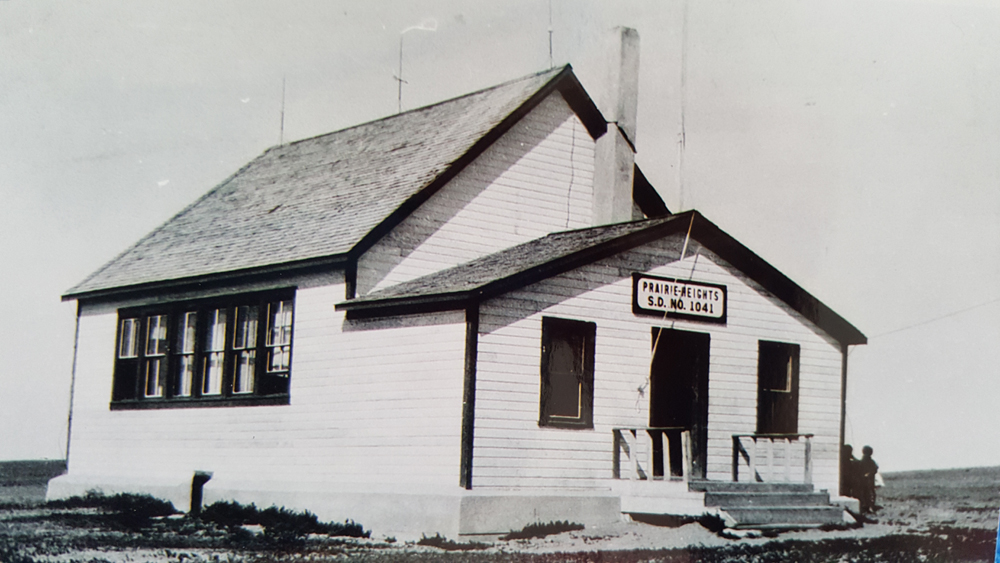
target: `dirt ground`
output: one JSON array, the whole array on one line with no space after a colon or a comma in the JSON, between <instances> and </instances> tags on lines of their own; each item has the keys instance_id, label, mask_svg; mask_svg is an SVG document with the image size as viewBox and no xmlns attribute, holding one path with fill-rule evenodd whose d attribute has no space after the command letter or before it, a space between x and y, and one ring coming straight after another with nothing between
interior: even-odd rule
<instances>
[{"instance_id":1,"label":"dirt ground","mask_svg":"<svg viewBox=\"0 0 1000 563\"><path fill-rule=\"evenodd\" d=\"M678 562L868 562L936 562L993 561L1000 500L1000 467L887 474L879 498L880 510L875 521L855 530L786 532L775 537L725 539L695 522L671 528L631 522L567 532L529 540L477 539L476 543L444 543L443 548L380 537L376 529L370 538L346 538L311 535L302 540L276 541L252 526L229 530L180 516L157 518L139 525L114 519L97 508L58 508L30 499L25 489L0 488L0 563L80 562L300 562L354 561L363 562L432 562L439 561L506 562Z\"/></svg>"}]
</instances>

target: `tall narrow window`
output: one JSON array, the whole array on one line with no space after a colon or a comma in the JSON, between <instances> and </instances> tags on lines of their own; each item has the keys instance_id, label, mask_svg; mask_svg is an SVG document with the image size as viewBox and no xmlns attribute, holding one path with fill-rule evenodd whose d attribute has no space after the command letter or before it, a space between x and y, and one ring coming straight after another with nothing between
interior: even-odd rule
<instances>
[{"instance_id":1,"label":"tall narrow window","mask_svg":"<svg viewBox=\"0 0 1000 563\"><path fill-rule=\"evenodd\" d=\"M208 327L205 336L204 348L205 352L202 369L202 381L201 394L206 395L218 395L222 393L222 380L224 371L226 331L226 321L227 313L226 309L214 309L209 312Z\"/></svg>"},{"instance_id":2,"label":"tall narrow window","mask_svg":"<svg viewBox=\"0 0 1000 563\"><path fill-rule=\"evenodd\" d=\"M121 332L118 358L134 358L138 356L139 319L133 318L127 318L121 320Z\"/></svg>"},{"instance_id":3,"label":"tall narrow window","mask_svg":"<svg viewBox=\"0 0 1000 563\"><path fill-rule=\"evenodd\" d=\"M167 329L167 315L156 315L147 318L147 333L145 353L145 397L162 397L164 393L164 380L166 375Z\"/></svg>"},{"instance_id":4,"label":"tall narrow window","mask_svg":"<svg viewBox=\"0 0 1000 563\"><path fill-rule=\"evenodd\" d=\"M596 327L595 323L545 317L542 321L542 349L541 372L540 425L573 428L592 428L594 361Z\"/></svg>"},{"instance_id":5,"label":"tall narrow window","mask_svg":"<svg viewBox=\"0 0 1000 563\"><path fill-rule=\"evenodd\" d=\"M197 313L193 311L181 313L178 320L174 350L176 356L177 374L174 395L180 397L191 397L193 390L193 385L195 374L195 352L197 321Z\"/></svg>"},{"instance_id":6,"label":"tall narrow window","mask_svg":"<svg viewBox=\"0 0 1000 563\"><path fill-rule=\"evenodd\" d=\"M799 359L800 347L795 344L776 342L760 341L758 361L758 417L757 432L765 434L794 434L798 432Z\"/></svg>"},{"instance_id":7,"label":"tall narrow window","mask_svg":"<svg viewBox=\"0 0 1000 563\"><path fill-rule=\"evenodd\" d=\"M112 394L113 400L127 400L136 398L139 373L140 359L140 350L139 345L141 329L141 318L123 318L120 320L115 369L115 379Z\"/></svg>"},{"instance_id":8,"label":"tall narrow window","mask_svg":"<svg viewBox=\"0 0 1000 563\"><path fill-rule=\"evenodd\" d=\"M241 306L236 308L236 319L233 349L235 354L233 388L233 393L252 393L254 389L254 379L256 363L256 355L258 320L258 306Z\"/></svg>"},{"instance_id":9,"label":"tall narrow window","mask_svg":"<svg viewBox=\"0 0 1000 563\"><path fill-rule=\"evenodd\" d=\"M292 315L292 300L268 303L268 321L265 346L267 355L266 364L266 377L263 382L264 388L262 392L266 394L287 392L291 353Z\"/></svg>"}]
</instances>

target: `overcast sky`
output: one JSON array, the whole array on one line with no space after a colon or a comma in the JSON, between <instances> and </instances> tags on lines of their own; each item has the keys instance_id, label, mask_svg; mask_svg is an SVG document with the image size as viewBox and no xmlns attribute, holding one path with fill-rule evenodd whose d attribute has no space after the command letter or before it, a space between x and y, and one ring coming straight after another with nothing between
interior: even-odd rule
<instances>
[{"instance_id":1,"label":"overcast sky","mask_svg":"<svg viewBox=\"0 0 1000 563\"><path fill-rule=\"evenodd\" d=\"M871 342L851 352L848 400L848 442L872 445L884 470L1000 464L1000 188L1000 9L994 2L731 0L667 0L619 2L551 0L554 65L570 63L593 95L601 88L601 36L615 24L635 27L641 39L637 161L672 210L697 209L865 332ZM59 295L279 140L308 137L396 113L400 31L433 17L437 31L411 30L404 35L403 109L425 105L549 67L549 1L248 2L0 0L0 288L0 459L63 457L74 337L75 303L60 303ZM686 138L683 159L678 145L682 111ZM280 130L283 80L285 87L283 138Z\"/></svg>"}]
</instances>

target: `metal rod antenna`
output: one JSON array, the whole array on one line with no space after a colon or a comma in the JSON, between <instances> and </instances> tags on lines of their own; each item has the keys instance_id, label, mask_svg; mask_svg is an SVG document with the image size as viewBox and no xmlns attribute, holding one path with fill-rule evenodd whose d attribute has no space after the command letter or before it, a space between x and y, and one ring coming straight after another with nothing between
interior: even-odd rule
<instances>
[{"instance_id":1,"label":"metal rod antenna","mask_svg":"<svg viewBox=\"0 0 1000 563\"><path fill-rule=\"evenodd\" d=\"M401 95L402 97L402 85L405 81L402 75L403 49L403 35L412 30L433 31L437 31L437 21L433 18L424 18L419 24L405 28L400 32L399 49L399 59L398 74L395 78L398 82L398 113L402 113Z\"/></svg>"},{"instance_id":2,"label":"metal rod antenna","mask_svg":"<svg viewBox=\"0 0 1000 563\"><path fill-rule=\"evenodd\" d=\"M549 50L549 57L550 69L554 68L553 55L553 35L552 12L552 0L549 0L548 4L549 12L549 24L548 28Z\"/></svg>"},{"instance_id":3,"label":"metal rod antenna","mask_svg":"<svg viewBox=\"0 0 1000 563\"><path fill-rule=\"evenodd\" d=\"M283 75L282 84L282 92L281 111L280 118L279 141L279 145L283 144L283 134L285 111L285 107L286 77L287 76Z\"/></svg>"},{"instance_id":4,"label":"metal rod antenna","mask_svg":"<svg viewBox=\"0 0 1000 563\"><path fill-rule=\"evenodd\" d=\"M684 171L686 144L686 124L685 119L687 67L688 17L689 4L685 0L683 7L681 38L680 63L680 99L679 103L680 109L680 130L678 142L678 176L679 198L679 211L684 211L685 189Z\"/></svg>"},{"instance_id":5,"label":"metal rod antenna","mask_svg":"<svg viewBox=\"0 0 1000 563\"><path fill-rule=\"evenodd\" d=\"M402 74L403 45L403 33L401 33L399 40L399 61L398 74L396 78L398 83L398 113L401 113L401 99L403 79Z\"/></svg>"}]
</instances>

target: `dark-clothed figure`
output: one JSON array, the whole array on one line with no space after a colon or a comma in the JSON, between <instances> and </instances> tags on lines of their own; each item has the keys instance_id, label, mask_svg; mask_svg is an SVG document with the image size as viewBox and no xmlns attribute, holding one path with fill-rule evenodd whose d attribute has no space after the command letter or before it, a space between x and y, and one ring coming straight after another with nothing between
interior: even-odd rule
<instances>
[{"instance_id":1,"label":"dark-clothed figure","mask_svg":"<svg viewBox=\"0 0 1000 563\"><path fill-rule=\"evenodd\" d=\"M875 509L875 476L878 471L878 465L872 458L873 450L869 445L863 448L863 457L857 463L859 477L858 482L860 490L858 498L860 502L860 507L863 514L872 513Z\"/></svg>"},{"instance_id":2,"label":"dark-clothed figure","mask_svg":"<svg viewBox=\"0 0 1000 563\"><path fill-rule=\"evenodd\" d=\"M858 487L857 483L858 479L858 461L853 455L853 449L851 445L844 444L842 448L840 471L840 494L843 496L858 498Z\"/></svg>"}]
</instances>

